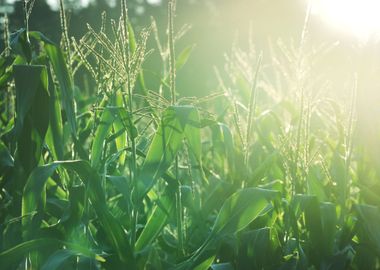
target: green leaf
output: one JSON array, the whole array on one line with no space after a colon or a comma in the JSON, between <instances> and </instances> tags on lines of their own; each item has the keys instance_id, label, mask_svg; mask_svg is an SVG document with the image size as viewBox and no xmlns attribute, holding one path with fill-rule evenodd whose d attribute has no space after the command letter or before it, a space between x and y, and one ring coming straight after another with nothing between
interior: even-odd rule
<instances>
[{"instance_id":1,"label":"green leaf","mask_svg":"<svg viewBox=\"0 0 380 270\"><path fill-rule=\"evenodd\" d=\"M212 125L211 127L212 133L213 138L212 139L213 146L215 150L215 151L222 159L226 159L228 160L227 165L229 170L233 175L235 171L235 161L236 163L233 137L231 131L227 125L223 123L217 123L216 125Z\"/></svg>"},{"instance_id":2,"label":"green leaf","mask_svg":"<svg viewBox=\"0 0 380 270\"><path fill-rule=\"evenodd\" d=\"M128 202L131 195L130 189L128 184L128 180L127 177L123 176L107 176L107 178L115 187L118 192L123 195L124 199Z\"/></svg>"},{"instance_id":3,"label":"green leaf","mask_svg":"<svg viewBox=\"0 0 380 270\"><path fill-rule=\"evenodd\" d=\"M64 266L64 263L69 259L73 257L78 257L78 256L95 259L104 263L105 259L88 250L84 250L84 248L80 247L76 250L72 250L73 246L71 244L70 249L64 249L56 251L53 255L51 255L41 268L41 270L50 270L63 269L60 267Z\"/></svg>"},{"instance_id":4,"label":"green leaf","mask_svg":"<svg viewBox=\"0 0 380 270\"><path fill-rule=\"evenodd\" d=\"M6 167L12 167L14 166L14 162L13 158L9 152L7 148L3 143L4 142L0 141L0 169L2 170Z\"/></svg>"},{"instance_id":5,"label":"green leaf","mask_svg":"<svg viewBox=\"0 0 380 270\"><path fill-rule=\"evenodd\" d=\"M186 125L184 131L184 135L189 146L190 151L193 153L200 165L202 164L201 155L202 157L202 147L200 129L200 120L198 110L194 109L192 109L189 115L185 114L186 115L180 115L180 117L185 117L186 119Z\"/></svg>"},{"instance_id":6,"label":"green leaf","mask_svg":"<svg viewBox=\"0 0 380 270\"><path fill-rule=\"evenodd\" d=\"M320 207L321 211L322 233L323 233L321 237L323 237L322 242L324 247L323 249L323 253L325 257L330 256L332 256L334 251L334 244L336 237L338 221L337 218L336 207L334 204L330 203L322 203Z\"/></svg>"},{"instance_id":7,"label":"green leaf","mask_svg":"<svg viewBox=\"0 0 380 270\"><path fill-rule=\"evenodd\" d=\"M137 252L141 251L154 241L167 223L170 214L174 212L175 206L174 194L169 195L160 196L159 200L159 204L154 207L150 216L147 222L136 243L135 250Z\"/></svg>"},{"instance_id":8,"label":"green leaf","mask_svg":"<svg viewBox=\"0 0 380 270\"><path fill-rule=\"evenodd\" d=\"M231 263L220 263L218 264L212 264L211 267L212 270L233 270L235 269Z\"/></svg>"},{"instance_id":9,"label":"green leaf","mask_svg":"<svg viewBox=\"0 0 380 270\"><path fill-rule=\"evenodd\" d=\"M53 155L55 160L64 160L64 151L63 128L61 111L61 107L57 93L55 87L50 83L49 92L50 92L49 111L50 125L46 137L46 142Z\"/></svg>"},{"instance_id":10,"label":"green leaf","mask_svg":"<svg viewBox=\"0 0 380 270\"><path fill-rule=\"evenodd\" d=\"M206 259L201 263L194 268L194 270L205 270L209 269L209 268L212 264L215 259L215 255L213 255L211 256Z\"/></svg>"},{"instance_id":11,"label":"green leaf","mask_svg":"<svg viewBox=\"0 0 380 270\"><path fill-rule=\"evenodd\" d=\"M143 197L161 176L169 169L185 137L185 131L187 128L187 133L189 136L195 132L192 128L188 129L190 125L193 126L197 124L196 116L198 115L197 108L190 106L171 106L165 110L162 116L160 125L153 138L140 173L137 184L138 190L138 196ZM198 139L196 139L191 141L194 151L199 151Z\"/></svg>"},{"instance_id":12,"label":"green leaf","mask_svg":"<svg viewBox=\"0 0 380 270\"><path fill-rule=\"evenodd\" d=\"M218 211L221 207L225 201L225 198L227 198L232 195L233 191L233 186L229 183L218 179L217 181L213 181L212 184L212 189L210 189L206 196L204 204L201 210L201 216L206 218L207 217L215 211Z\"/></svg>"},{"instance_id":13,"label":"green leaf","mask_svg":"<svg viewBox=\"0 0 380 270\"><path fill-rule=\"evenodd\" d=\"M278 252L278 248L280 245L275 230L268 227L264 227L259 229L250 231L246 231L240 234L239 237L241 244L239 245L237 265L237 269L245 268L243 266L250 265L254 269L271 269L276 263L282 259L281 252Z\"/></svg>"},{"instance_id":14,"label":"green leaf","mask_svg":"<svg viewBox=\"0 0 380 270\"><path fill-rule=\"evenodd\" d=\"M15 32L10 35L10 45L12 49L13 52L19 55L24 58L26 62L30 63L32 59L32 52L30 44L27 41L26 29L22 28Z\"/></svg>"},{"instance_id":15,"label":"green leaf","mask_svg":"<svg viewBox=\"0 0 380 270\"><path fill-rule=\"evenodd\" d=\"M18 263L30 252L43 249L44 248L49 248L54 249L59 245L59 241L55 239L45 238L47 239L37 239L29 241L24 242L12 248L7 250L0 253L0 260L2 269L8 269Z\"/></svg>"},{"instance_id":16,"label":"green leaf","mask_svg":"<svg viewBox=\"0 0 380 270\"><path fill-rule=\"evenodd\" d=\"M331 160L330 168L330 172L332 180L337 183L337 192L336 196L338 197L338 202L343 206L345 205L347 197L347 179L345 165L345 159L344 154L341 153L341 145L339 142L338 144L334 150L333 156Z\"/></svg>"},{"instance_id":17,"label":"green leaf","mask_svg":"<svg viewBox=\"0 0 380 270\"><path fill-rule=\"evenodd\" d=\"M116 127L115 132L118 131L119 132L125 130L129 136L134 138L138 136L137 130L133 123L130 115L125 108L121 107L116 107L108 106L104 108L100 121L100 122L95 133L95 137L93 142L91 154L91 163L94 168L99 168L100 163L105 146L105 142L111 131L113 124ZM118 141L116 137L116 144L119 144L119 147L124 146L126 142ZM123 140L126 136L121 136L121 140Z\"/></svg>"},{"instance_id":18,"label":"green leaf","mask_svg":"<svg viewBox=\"0 0 380 270\"><path fill-rule=\"evenodd\" d=\"M218 214L211 232L209 236L198 250L194 253L192 257L177 266L175 269L193 269L204 261L199 259L208 251L208 248L215 249L212 247L216 246L222 237L239 232L247 226L265 211L266 211L271 204L270 201L279 200L280 197L280 193L276 191L268 190L257 188L247 188L236 192L227 199L224 203Z\"/></svg>"},{"instance_id":19,"label":"green leaf","mask_svg":"<svg viewBox=\"0 0 380 270\"><path fill-rule=\"evenodd\" d=\"M179 70L183 68L183 67L187 62L189 58L191 53L193 50L195 46L193 45L189 45L191 46L187 46L177 57L176 62L176 70ZM170 76L168 74L162 81L162 83L167 85L169 81Z\"/></svg>"},{"instance_id":20,"label":"green leaf","mask_svg":"<svg viewBox=\"0 0 380 270\"><path fill-rule=\"evenodd\" d=\"M17 146L16 159L20 164L27 175L31 172L33 168L37 166L40 160L43 143L49 122L49 105L48 84L47 71L45 66L25 65L14 65L14 71L16 94L16 120L14 130L15 139L17 140ZM19 183L19 187L23 187L23 183Z\"/></svg>"},{"instance_id":21,"label":"green leaf","mask_svg":"<svg viewBox=\"0 0 380 270\"><path fill-rule=\"evenodd\" d=\"M114 133L117 134L121 133L120 134L115 140L116 146L118 152L123 151L127 146L127 134L124 123L119 117L113 124ZM123 101L122 94L119 90L116 94L115 99L116 106L121 107L123 106ZM123 165L126 157L126 151L125 151L120 155L119 160L120 164Z\"/></svg>"},{"instance_id":22,"label":"green leaf","mask_svg":"<svg viewBox=\"0 0 380 270\"><path fill-rule=\"evenodd\" d=\"M41 222L41 217L37 221L33 214L33 213L37 212L42 213L44 209L46 202L46 193L45 186L48 179L54 172L59 165L54 163L52 164L35 168L30 175L26 183L23 194L22 201L22 216L27 216L22 220L23 230L23 236L24 240L30 240L33 236L36 231L39 227Z\"/></svg>"},{"instance_id":23,"label":"green leaf","mask_svg":"<svg viewBox=\"0 0 380 270\"><path fill-rule=\"evenodd\" d=\"M14 58L15 57L9 56L1 56L0 59L0 86L3 90L4 89L6 88L6 84L12 79L12 71L13 65L21 64L25 64L26 62L22 57L18 56Z\"/></svg>"},{"instance_id":24,"label":"green leaf","mask_svg":"<svg viewBox=\"0 0 380 270\"><path fill-rule=\"evenodd\" d=\"M75 100L73 96L73 91L74 87L71 76L69 73L63 54L60 48L50 43L45 43L44 47L46 52L49 57L55 75L58 81L59 85L63 108L65 111L73 136L76 137L77 128L76 119L76 115Z\"/></svg>"},{"instance_id":25,"label":"green leaf","mask_svg":"<svg viewBox=\"0 0 380 270\"><path fill-rule=\"evenodd\" d=\"M114 113L110 110L106 108L105 108L102 113L100 120L100 122L96 130L91 152L91 166L98 169L101 160L105 145L105 140L106 138L109 134L111 130L112 124L115 118L115 117Z\"/></svg>"},{"instance_id":26,"label":"green leaf","mask_svg":"<svg viewBox=\"0 0 380 270\"><path fill-rule=\"evenodd\" d=\"M184 130L184 136L188 144L188 148L189 148L191 154L193 154L198 164L201 175L202 178L205 183L208 183L207 177L206 177L203 169L202 160L202 150L201 131L200 127L201 127L199 114L198 110L194 109L189 115L186 115L187 119L187 123Z\"/></svg>"},{"instance_id":27,"label":"green leaf","mask_svg":"<svg viewBox=\"0 0 380 270\"><path fill-rule=\"evenodd\" d=\"M32 252L42 250L47 248L51 250L58 249L62 244L71 249L64 249L56 251L53 255L50 256L41 269L58 269L64 261L73 256L82 256L95 259L101 262L105 262L104 258L103 258L90 250L78 245L50 238L42 238L40 239L36 239L24 242L18 245L0 253L0 260L2 269L8 269L13 266L20 262L26 255Z\"/></svg>"},{"instance_id":28,"label":"green leaf","mask_svg":"<svg viewBox=\"0 0 380 270\"><path fill-rule=\"evenodd\" d=\"M227 199L220 210L213 227L211 235L223 235L235 233L243 229L262 213L261 212L267 208L269 202L280 197L280 193L276 191L268 190L257 188L246 188L248 189L243 189L235 193Z\"/></svg>"},{"instance_id":29,"label":"green leaf","mask_svg":"<svg viewBox=\"0 0 380 270\"><path fill-rule=\"evenodd\" d=\"M129 36L130 48L132 52L135 52L137 46L136 37L131 23L128 21L127 25L128 29Z\"/></svg>"},{"instance_id":30,"label":"green leaf","mask_svg":"<svg viewBox=\"0 0 380 270\"><path fill-rule=\"evenodd\" d=\"M100 223L103 228L110 243L122 262L127 264L134 265L133 253L128 241L127 235L117 219L111 214L107 208L105 197L101 185L101 181L100 177L87 161L63 161L61 162L56 162L36 168L30 176L24 191L23 200L23 214L28 215L44 207L45 202L44 193L45 185L47 180L59 166L61 166L69 170L75 171L80 178L82 180L88 191L90 201L98 218ZM29 236L31 236L33 232L26 227L31 221L31 219L27 219L23 223L25 230L29 232Z\"/></svg>"},{"instance_id":31,"label":"green leaf","mask_svg":"<svg viewBox=\"0 0 380 270\"><path fill-rule=\"evenodd\" d=\"M136 127L133 122L132 117L128 111L123 107L109 107L107 108L113 112L114 112L115 116L119 120L120 120L124 130L126 130L129 137L130 136L132 138L136 138L138 135L138 131Z\"/></svg>"},{"instance_id":32,"label":"green leaf","mask_svg":"<svg viewBox=\"0 0 380 270\"><path fill-rule=\"evenodd\" d=\"M310 245L312 246L314 255L313 257L309 258L312 262L316 263L320 262L324 247L325 243L323 241L323 235L321 215L321 211L319 203L316 196L313 196L297 194L294 198L292 204L295 214L298 219L303 212L305 216L305 222L306 228L309 233L309 237Z\"/></svg>"},{"instance_id":33,"label":"green leaf","mask_svg":"<svg viewBox=\"0 0 380 270\"><path fill-rule=\"evenodd\" d=\"M186 64L195 46L194 45L190 45L183 49L183 51L177 56L176 63L176 69L179 70Z\"/></svg>"},{"instance_id":34,"label":"green leaf","mask_svg":"<svg viewBox=\"0 0 380 270\"><path fill-rule=\"evenodd\" d=\"M373 243L376 248L376 253L377 251L378 256L380 256L380 230L379 226L380 222L380 212L378 207L367 205L357 205L356 204L355 209L358 214L361 226L362 226L367 233L371 242Z\"/></svg>"},{"instance_id":35,"label":"green leaf","mask_svg":"<svg viewBox=\"0 0 380 270\"><path fill-rule=\"evenodd\" d=\"M48 111L47 103L48 93L48 81L46 67L38 65L13 65L16 91L16 118L15 135L19 136L24 123L26 121L25 118L29 117L30 113L34 113L33 116L38 117L43 117L43 113ZM39 121L42 119L31 119L34 120L33 127L37 128L41 135L46 128L46 123ZM45 109L45 112L40 110ZM42 107L39 111L38 109Z\"/></svg>"},{"instance_id":36,"label":"green leaf","mask_svg":"<svg viewBox=\"0 0 380 270\"><path fill-rule=\"evenodd\" d=\"M313 195L317 196L318 200L321 201L325 201L327 197L326 196L324 190L323 184L321 180L323 180L324 179L320 176L324 174L323 173L322 168L316 165L310 167L309 172L307 176L307 184L308 195Z\"/></svg>"},{"instance_id":37,"label":"green leaf","mask_svg":"<svg viewBox=\"0 0 380 270\"><path fill-rule=\"evenodd\" d=\"M49 257L49 258L44 264L41 268L41 270L51 270L49 269L55 270L59 269L62 265L63 266L66 261L72 257L80 255L73 251L65 249L61 250L56 251L52 256Z\"/></svg>"}]
</instances>

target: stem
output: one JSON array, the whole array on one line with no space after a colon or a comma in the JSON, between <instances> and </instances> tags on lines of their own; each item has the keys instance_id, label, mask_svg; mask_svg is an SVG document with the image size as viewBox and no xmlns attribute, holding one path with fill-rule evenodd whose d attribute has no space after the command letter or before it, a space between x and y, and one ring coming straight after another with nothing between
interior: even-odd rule
<instances>
[{"instance_id":1,"label":"stem","mask_svg":"<svg viewBox=\"0 0 380 270\"><path fill-rule=\"evenodd\" d=\"M71 56L70 45L70 41L68 33L68 25L65 10L64 1L62 0L59 1L60 7L60 16L62 33L62 37L64 45L64 49L66 53L67 62L67 66L70 72L70 77L72 73L71 70Z\"/></svg>"},{"instance_id":2,"label":"stem","mask_svg":"<svg viewBox=\"0 0 380 270\"><path fill-rule=\"evenodd\" d=\"M349 183L350 179L350 174L349 172L350 168L353 149L353 138L354 120L355 106L356 102L357 82L357 76L355 76L354 87L353 85L352 92L351 102L350 106L349 119L346 137L345 166L344 192L343 194L342 205L343 211L346 211L346 201L348 196L350 192L350 187Z\"/></svg>"},{"instance_id":3,"label":"stem","mask_svg":"<svg viewBox=\"0 0 380 270\"><path fill-rule=\"evenodd\" d=\"M123 25L123 32L126 46L125 51L126 56L125 63L127 71L127 76L128 78L126 83L128 98L127 102L123 96L123 101L125 105L128 109L129 115L128 120L131 127L133 124L133 100L132 96L131 75L131 71L130 46L129 37L128 22L127 7L126 0L122 0L121 4ZM130 178L133 192L137 192L136 173L136 141L133 136L129 136L131 145L131 151L130 174ZM131 233L130 240L132 249L134 249L135 244L136 240L136 232L138 217L138 210L137 203L131 199L132 208L131 215ZM135 196L136 198L139 196Z\"/></svg>"},{"instance_id":4,"label":"stem","mask_svg":"<svg viewBox=\"0 0 380 270\"><path fill-rule=\"evenodd\" d=\"M26 1L24 1L24 20L26 32L27 43L30 44L29 33L29 15L28 2Z\"/></svg>"},{"instance_id":5,"label":"stem","mask_svg":"<svg viewBox=\"0 0 380 270\"><path fill-rule=\"evenodd\" d=\"M304 106L304 89L303 87L299 90L301 91L300 104L300 109L298 127L297 129L296 146L294 153L295 157L294 156L293 162L294 162L292 170L293 184L293 196L297 193L301 193L302 192L300 184L301 180L302 179L298 179L298 172L299 154L301 142L303 122Z\"/></svg>"},{"instance_id":6,"label":"stem","mask_svg":"<svg viewBox=\"0 0 380 270\"><path fill-rule=\"evenodd\" d=\"M179 246L178 249L180 255L184 255L183 229L182 231L183 226L183 216L182 207L181 188L181 184L178 177L178 156L177 156L175 161L176 175L176 181L178 184L176 198L176 204L177 212L176 210L177 220L177 226L178 244Z\"/></svg>"},{"instance_id":7,"label":"stem","mask_svg":"<svg viewBox=\"0 0 380 270\"><path fill-rule=\"evenodd\" d=\"M168 33L169 59L169 63L170 71L169 69L170 81L171 103L173 106L176 102L176 86L175 82L176 76L175 57L174 24L174 19L173 21L175 6L175 0L170 0L168 4ZM178 247L179 254L182 255L184 254L183 231L183 218L181 196L181 184L179 178L178 165L179 161L178 154L175 159L175 172L176 180L178 187L176 193L176 207L177 225Z\"/></svg>"},{"instance_id":8,"label":"stem","mask_svg":"<svg viewBox=\"0 0 380 270\"><path fill-rule=\"evenodd\" d=\"M293 158L293 162L291 170L292 184L292 195L295 195L297 193L302 193L301 179L298 179L299 173L298 174L299 153L301 141L301 133L303 124L304 100L304 80L305 78L304 69L306 57L304 52L308 33L309 22L312 4L312 0L309 0L304 22L299 48L299 54L297 60L297 70L296 74L297 78L297 90L300 94L300 111L296 137L296 146L295 150L292 154Z\"/></svg>"},{"instance_id":9,"label":"stem","mask_svg":"<svg viewBox=\"0 0 380 270\"><path fill-rule=\"evenodd\" d=\"M175 81L176 77L175 56L174 34L174 24L173 20L174 14L175 4L175 0L170 0L168 6L168 14L169 18L168 27L169 51L170 79L171 101L172 105L175 104L176 100L176 86Z\"/></svg>"},{"instance_id":10,"label":"stem","mask_svg":"<svg viewBox=\"0 0 380 270\"><path fill-rule=\"evenodd\" d=\"M131 245L134 250L134 248L136 240L136 231L138 215L138 208L136 203L132 201L132 216L131 235ZM135 174L136 176L136 145L135 138L131 138L132 161L131 172L131 178L135 193L137 191L136 189L137 185L136 180ZM130 119L132 116L131 114Z\"/></svg>"},{"instance_id":11,"label":"stem","mask_svg":"<svg viewBox=\"0 0 380 270\"><path fill-rule=\"evenodd\" d=\"M260 70L262 59L262 53L260 53L257 65L252 84L252 86L249 104L249 111L247 123L246 138L245 144L245 148L244 165L245 165L247 174L248 174L248 169L249 147L249 143L251 135L252 127L252 121L256 110L257 92L257 87L258 75ZM245 180L246 181L248 181L247 176Z\"/></svg>"}]
</instances>

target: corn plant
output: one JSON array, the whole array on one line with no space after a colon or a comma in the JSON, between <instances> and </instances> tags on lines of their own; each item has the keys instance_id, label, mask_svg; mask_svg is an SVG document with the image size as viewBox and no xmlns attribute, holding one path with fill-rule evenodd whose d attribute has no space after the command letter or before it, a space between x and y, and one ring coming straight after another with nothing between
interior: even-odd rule
<instances>
[{"instance_id":1,"label":"corn plant","mask_svg":"<svg viewBox=\"0 0 380 270\"><path fill-rule=\"evenodd\" d=\"M307 51L307 18L299 46L288 47L279 41L269 55L256 50L252 41L245 51L235 44L227 55L225 69L214 69L219 82L218 91L202 98L178 96L176 77L191 55L193 45L180 50L177 42L189 27L177 28L175 21L176 1L168 2L168 25L164 42L159 34L155 20L137 34L128 17L127 0L121 0L121 14L119 20L108 20L106 14L102 14L100 30L88 25L88 31L80 40L71 37L63 1L59 1L63 40L57 45L39 32L29 31L28 20L32 13L33 1L25 1L25 28L6 36L5 50L0 57L1 120L0 135L0 269L307 269L379 269L380 263L379 196L359 180L363 168L370 165L356 141L356 80L353 79L349 106L324 95L319 79L310 75L310 61L329 51L329 45ZM159 53L162 64L159 83L152 90L146 87L144 61L152 53ZM96 89L80 89L75 83L84 73L95 82ZM155 38L157 48L148 48L148 38ZM316 84L322 92L312 92Z\"/></svg>"}]
</instances>

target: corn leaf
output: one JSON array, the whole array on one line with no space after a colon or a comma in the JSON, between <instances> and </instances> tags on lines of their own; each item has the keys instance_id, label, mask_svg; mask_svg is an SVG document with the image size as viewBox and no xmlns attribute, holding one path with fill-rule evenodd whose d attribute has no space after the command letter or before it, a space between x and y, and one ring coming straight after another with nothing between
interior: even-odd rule
<instances>
[{"instance_id":1,"label":"corn leaf","mask_svg":"<svg viewBox=\"0 0 380 270\"><path fill-rule=\"evenodd\" d=\"M101 225L106 233L108 239L114 250L118 255L121 262L133 265L133 257L131 248L124 230L117 219L109 212L101 185L100 177L87 161L66 161L64 162L56 162L36 168L30 176L25 187L23 197L23 215L30 215L35 211L39 212L45 205L45 195L44 191L46 182L56 169L60 166L68 170L75 171L82 181L88 190L89 198L93 206ZM32 217L23 220L23 225L30 238L33 232L32 228L29 229L29 225L31 225Z\"/></svg>"},{"instance_id":2,"label":"corn leaf","mask_svg":"<svg viewBox=\"0 0 380 270\"><path fill-rule=\"evenodd\" d=\"M196 153L200 154L200 138L196 130L191 127L199 127L199 121L197 109L191 106L171 106L164 111L160 125L154 136L143 165L139 175L138 188L139 195L142 196L152 187L159 177L161 177L170 167L186 135L190 136L194 135L196 137L190 139L190 143L192 150Z\"/></svg>"}]
</instances>

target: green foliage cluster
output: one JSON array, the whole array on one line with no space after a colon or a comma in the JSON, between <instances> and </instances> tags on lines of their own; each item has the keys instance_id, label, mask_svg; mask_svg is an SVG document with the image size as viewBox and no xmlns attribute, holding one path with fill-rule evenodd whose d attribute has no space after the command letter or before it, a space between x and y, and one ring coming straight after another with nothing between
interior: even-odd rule
<instances>
[{"instance_id":1,"label":"green foliage cluster","mask_svg":"<svg viewBox=\"0 0 380 270\"><path fill-rule=\"evenodd\" d=\"M311 78L305 63L310 56L302 47L294 49L281 48L289 63L278 63L283 75L274 83L266 78L267 70L261 55L252 47L246 52L235 46L227 59L225 74L215 70L220 82L220 91L204 98L177 97L175 77L191 54L192 45L177 54L176 43L182 36L174 31L175 1L169 1L168 42L161 42L155 22L136 35L127 17L126 1L122 0L121 20L108 23L104 14L101 29L95 30L88 26L88 31L80 41L69 38L63 4L61 0L62 43L59 47L41 33L22 29L12 34L0 59L1 114L0 169L0 269L285 269L378 269L380 254L380 197L360 179L359 172L371 165L361 148L354 145L355 115L355 88L352 97L352 104L346 108L333 100L304 91ZM149 52L146 45L149 35L155 36L162 63L160 82L155 91L146 89L142 65ZM96 83L97 89L91 92L76 87L74 83L77 71L83 67ZM282 94L276 87L294 89Z\"/></svg>"}]
</instances>

